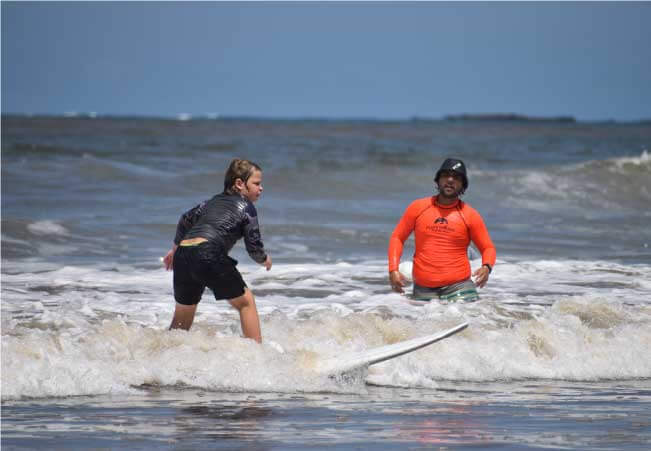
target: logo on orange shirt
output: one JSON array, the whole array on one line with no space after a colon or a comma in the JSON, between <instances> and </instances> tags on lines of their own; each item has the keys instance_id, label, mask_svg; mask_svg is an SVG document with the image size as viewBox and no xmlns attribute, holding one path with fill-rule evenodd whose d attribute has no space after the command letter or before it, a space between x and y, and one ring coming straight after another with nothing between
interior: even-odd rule
<instances>
[{"instance_id":1,"label":"logo on orange shirt","mask_svg":"<svg viewBox=\"0 0 651 451\"><path fill-rule=\"evenodd\" d=\"M433 225L427 225L426 228L427 231L439 233L450 233L454 231L454 228L450 226L448 220L442 217L438 217L440 218L435 219Z\"/></svg>"}]
</instances>

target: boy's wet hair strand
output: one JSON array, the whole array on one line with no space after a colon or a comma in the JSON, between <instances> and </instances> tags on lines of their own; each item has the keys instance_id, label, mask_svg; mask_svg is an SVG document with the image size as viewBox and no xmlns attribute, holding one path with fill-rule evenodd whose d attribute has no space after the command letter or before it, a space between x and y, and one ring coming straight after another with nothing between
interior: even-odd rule
<instances>
[{"instance_id":1,"label":"boy's wet hair strand","mask_svg":"<svg viewBox=\"0 0 651 451\"><path fill-rule=\"evenodd\" d=\"M245 184L255 170L262 171L260 166L248 160L236 158L232 160L225 174L224 183L224 193L231 194L236 194L235 183L239 177Z\"/></svg>"}]
</instances>

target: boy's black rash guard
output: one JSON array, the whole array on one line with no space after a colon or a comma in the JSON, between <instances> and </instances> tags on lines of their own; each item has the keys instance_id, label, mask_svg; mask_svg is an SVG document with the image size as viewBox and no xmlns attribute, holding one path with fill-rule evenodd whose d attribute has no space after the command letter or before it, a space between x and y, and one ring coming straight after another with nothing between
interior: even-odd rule
<instances>
[{"instance_id":1,"label":"boy's black rash guard","mask_svg":"<svg viewBox=\"0 0 651 451\"><path fill-rule=\"evenodd\" d=\"M182 240L201 237L206 239L228 254L237 241L243 237L245 242L246 249L251 258L258 263L264 263L267 257L261 237L257 216L257 212L253 204L247 199L238 194L232 194L221 193L208 200L203 202L182 214L177 226L174 242L177 246Z\"/></svg>"}]
</instances>

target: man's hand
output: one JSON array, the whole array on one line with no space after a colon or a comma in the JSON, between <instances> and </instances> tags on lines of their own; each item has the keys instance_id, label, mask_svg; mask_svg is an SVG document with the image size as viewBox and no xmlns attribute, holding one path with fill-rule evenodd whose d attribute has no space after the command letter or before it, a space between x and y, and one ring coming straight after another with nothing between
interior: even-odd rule
<instances>
[{"instance_id":1,"label":"man's hand","mask_svg":"<svg viewBox=\"0 0 651 451\"><path fill-rule=\"evenodd\" d=\"M174 254L178 246L175 243L171 249L165 256L163 259L163 262L165 267L168 271L173 269L173 262Z\"/></svg>"},{"instance_id":2,"label":"man's hand","mask_svg":"<svg viewBox=\"0 0 651 451\"><path fill-rule=\"evenodd\" d=\"M472 275L475 283L479 288L483 288L487 282L489 277L490 272L487 266L483 265L475 271Z\"/></svg>"},{"instance_id":3,"label":"man's hand","mask_svg":"<svg viewBox=\"0 0 651 451\"><path fill-rule=\"evenodd\" d=\"M389 272L390 283L392 290L398 293L403 293L406 279L404 275L403 275L397 270Z\"/></svg>"}]
</instances>

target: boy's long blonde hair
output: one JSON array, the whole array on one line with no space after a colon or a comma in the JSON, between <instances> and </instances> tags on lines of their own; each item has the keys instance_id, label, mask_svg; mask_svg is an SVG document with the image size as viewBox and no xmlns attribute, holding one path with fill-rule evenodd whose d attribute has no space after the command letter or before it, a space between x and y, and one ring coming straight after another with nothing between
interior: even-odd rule
<instances>
[{"instance_id":1,"label":"boy's long blonde hair","mask_svg":"<svg viewBox=\"0 0 651 451\"><path fill-rule=\"evenodd\" d=\"M225 174L224 183L224 193L229 194L234 194L238 192L235 186L236 179L240 179L245 183L255 170L262 171L262 169L256 164L248 160L236 158L232 160Z\"/></svg>"}]
</instances>

